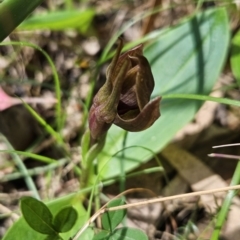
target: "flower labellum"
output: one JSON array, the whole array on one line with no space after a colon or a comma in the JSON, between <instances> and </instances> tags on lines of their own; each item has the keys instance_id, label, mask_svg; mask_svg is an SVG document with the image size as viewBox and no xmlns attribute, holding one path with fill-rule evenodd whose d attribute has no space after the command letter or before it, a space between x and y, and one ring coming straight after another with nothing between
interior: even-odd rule
<instances>
[{"instance_id":1,"label":"flower labellum","mask_svg":"<svg viewBox=\"0 0 240 240\"><path fill-rule=\"evenodd\" d=\"M89 115L89 126L91 134L91 138L96 141L107 132L111 125L114 124L127 131L136 132L144 130L148 128L159 118L160 114L159 108L161 97L158 97L150 101L150 97L154 87L154 81L150 66L147 60L143 55L143 46L139 45L121 55L120 56L123 45L121 38L119 45L110 65L108 66L106 74L106 82L100 89L93 100Z\"/></svg>"}]
</instances>

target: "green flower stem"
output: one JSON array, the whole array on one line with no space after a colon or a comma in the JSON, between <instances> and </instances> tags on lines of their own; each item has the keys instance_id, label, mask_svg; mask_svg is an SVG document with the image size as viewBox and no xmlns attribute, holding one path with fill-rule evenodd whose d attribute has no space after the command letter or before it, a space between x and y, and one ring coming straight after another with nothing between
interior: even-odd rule
<instances>
[{"instance_id":1,"label":"green flower stem","mask_svg":"<svg viewBox=\"0 0 240 240\"><path fill-rule=\"evenodd\" d=\"M105 133L97 142L92 145L91 146L91 141L90 132L91 131L87 130L83 137L82 142L82 173L80 183L81 188L83 188L88 187L91 179L92 179L94 171L94 165L93 163L97 156L101 151L105 145L106 135Z\"/></svg>"},{"instance_id":2,"label":"green flower stem","mask_svg":"<svg viewBox=\"0 0 240 240\"><path fill-rule=\"evenodd\" d=\"M120 178L121 176L119 183L119 191L122 192L126 189L126 172L123 170L125 169L124 166L125 160L124 162L125 154L123 150L122 152L121 157L122 161L120 161ZM125 130L124 137L122 145L122 149L124 149L126 146L126 142L128 134L127 130L126 132Z\"/></svg>"},{"instance_id":3,"label":"green flower stem","mask_svg":"<svg viewBox=\"0 0 240 240\"><path fill-rule=\"evenodd\" d=\"M39 5L44 1L42 0L3 0L0 4L0 42L4 40L26 17Z\"/></svg>"},{"instance_id":4,"label":"green flower stem","mask_svg":"<svg viewBox=\"0 0 240 240\"><path fill-rule=\"evenodd\" d=\"M232 200L236 194L236 191L232 190L227 194L220 211L217 216L217 219L214 231L211 237L211 240L218 240L220 239L219 234L220 236L220 232L227 218L227 215L229 211ZM238 162L237 166L234 173L231 183L231 186L238 185L240 182L240 162Z\"/></svg>"}]
</instances>

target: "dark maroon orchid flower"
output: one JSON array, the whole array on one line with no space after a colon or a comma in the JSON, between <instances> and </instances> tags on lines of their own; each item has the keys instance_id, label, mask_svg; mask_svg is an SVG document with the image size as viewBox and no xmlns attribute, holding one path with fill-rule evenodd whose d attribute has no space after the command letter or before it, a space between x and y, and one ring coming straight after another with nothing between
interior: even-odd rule
<instances>
[{"instance_id":1,"label":"dark maroon orchid flower","mask_svg":"<svg viewBox=\"0 0 240 240\"><path fill-rule=\"evenodd\" d=\"M154 81L150 66L147 60L143 55L143 46L139 45L121 55L120 56L123 45L121 39L113 59L106 72L106 81L94 98L89 115L89 126L92 139L96 141L107 132L111 125L114 124L128 131L135 132L144 130L150 127L160 116L159 107L161 98L158 97L150 101L150 97L154 87Z\"/></svg>"}]
</instances>

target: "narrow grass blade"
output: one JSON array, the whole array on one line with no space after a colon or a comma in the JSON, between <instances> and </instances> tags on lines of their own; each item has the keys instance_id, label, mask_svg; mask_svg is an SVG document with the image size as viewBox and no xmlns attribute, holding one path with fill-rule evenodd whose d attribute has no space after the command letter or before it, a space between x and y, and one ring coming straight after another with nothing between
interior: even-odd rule
<instances>
[{"instance_id":1,"label":"narrow grass blade","mask_svg":"<svg viewBox=\"0 0 240 240\"><path fill-rule=\"evenodd\" d=\"M240 101L230 99L226 98L221 98L209 96L193 94L170 94L166 95L163 95L163 99L189 99L193 100L208 101L218 102L219 103L229 105L240 106Z\"/></svg>"},{"instance_id":2,"label":"narrow grass blade","mask_svg":"<svg viewBox=\"0 0 240 240\"><path fill-rule=\"evenodd\" d=\"M19 169L20 172L24 175L25 175L25 179L24 177L27 186L29 190L33 192L33 196L37 199L40 199L40 197L38 193L37 189L32 179L28 174L28 171L21 159L15 152L14 154L14 150L13 148L7 139L2 135L0 135L0 138L5 142L12 153L11 154L16 165Z\"/></svg>"},{"instance_id":3,"label":"narrow grass blade","mask_svg":"<svg viewBox=\"0 0 240 240\"><path fill-rule=\"evenodd\" d=\"M59 133L63 125L63 121L61 105L61 92L60 81L57 72L57 70L53 62L48 54L41 48L34 44L27 42L20 42L10 41L12 42L8 42L0 43L0 47L2 45L10 45L25 46L33 48L41 52L46 58L48 62L52 69L55 87L55 92L57 100L56 107L56 120L57 130Z\"/></svg>"},{"instance_id":4,"label":"narrow grass blade","mask_svg":"<svg viewBox=\"0 0 240 240\"><path fill-rule=\"evenodd\" d=\"M220 211L217 216L217 219L213 234L212 235L211 240L219 240L220 238L220 236L221 230L224 224L227 219L227 215L230 209L231 205L233 199L236 194L236 192L235 190L231 190L227 195L223 203ZM234 173L230 186L238 185L240 182L240 162L238 162L237 166Z\"/></svg>"}]
</instances>

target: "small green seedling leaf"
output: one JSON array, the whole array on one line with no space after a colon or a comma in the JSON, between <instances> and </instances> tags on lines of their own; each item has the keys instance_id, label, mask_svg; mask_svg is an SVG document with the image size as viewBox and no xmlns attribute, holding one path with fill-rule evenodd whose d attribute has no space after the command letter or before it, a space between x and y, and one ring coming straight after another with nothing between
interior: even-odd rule
<instances>
[{"instance_id":1,"label":"small green seedling leaf","mask_svg":"<svg viewBox=\"0 0 240 240\"><path fill-rule=\"evenodd\" d=\"M146 234L140 230L138 229L124 227L122 228L116 229L111 235L111 240L123 239L130 240L148 240L148 238Z\"/></svg>"},{"instance_id":2,"label":"small green seedling leaf","mask_svg":"<svg viewBox=\"0 0 240 240\"><path fill-rule=\"evenodd\" d=\"M102 231L95 235L93 239L92 240L130 240L148 240L148 238L146 234L140 230L138 229L124 227L115 230L111 233L110 233L106 231Z\"/></svg>"},{"instance_id":3,"label":"small green seedling leaf","mask_svg":"<svg viewBox=\"0 0 240 240\"><path fill-rule=\"evenodd\" d=\"M95 237L91 240L110 240L111 235L110 234L108 231L104 231L104 230L100 232L97 234L93 236Z\"/></svg>"},{"instance_id":4,"label":"small green seedling leaf","mask_svg":"<svg viewBox=\"0 0 240 240\"><path fill-rule=\"evenodd\" d=\"M121 222L125 216L126 214L126 210L124 209L125 210L121 210L109 212L104 213L102 217L102 225L104 229L112 232ZM116 199L112 201L106 206L111 207L122 205L124 204L124 200L122 199Z\"/></svg>"},{"instance_id":5,"label":"small green seedling leaf","mask_svg":"<svg viewBox=\"0 0 240 240\"><path fill-rule=\"evenodd\" d=\"M24 218L31 228L32 228L36 231L43 234L55 235L57 234L54 230L52 226L52 223L53 217L50 211L46 205L40 201L36 200L35 198L29 197L24 197L21 199L20 206L21 210Z\"/></svg>"},{"instance_id":6,"label":"small green seedling leaf","mask_svg":"<svg viewBox=\"0 0 240 240\"><path fill-rule=\"evenodd\" d=\"M57 214L54 218L53 225L54 225L54 229L59 232L66 232L70 230L74 225L76 223L77 217L78 215L76 210L71 206L64 208L60 211Z\"/></svg>"},{"instance_id":7,"label":"small green seedling leaf","mask_svg":"<svg viewBox=\"0 0 240 240\"><path fill-rule=\"evenodd\" d=\"M57 198L47 203L46 204L50 210L54 217L55 216L56 216L60 209L64 208L68 206L72 206L77 210L78 214L78 216L82 216L77 218L77 221L73 228L69 231L61 234L62 239L67 240L71 239L79 230L86 222L89 217L88 213L87 212L80 201L78 200L79 198L79 193L73 193L63 197ZM20 239L29 240L46 240L46 235L44 235L32 229L25 220L23 216L21 216L6 233L3 238L5 240L13 240L17 239L22 240ZM80 238L78 239L82 240L80 235ZM84 240L88 240L88 239L82 239ZM89 238L89 239L90 240L93 238Z\"/></svg>"}]
</instances>

